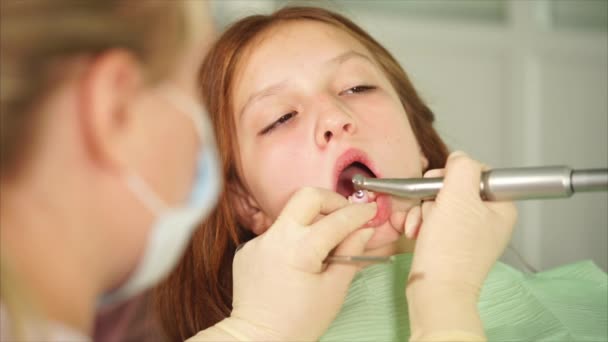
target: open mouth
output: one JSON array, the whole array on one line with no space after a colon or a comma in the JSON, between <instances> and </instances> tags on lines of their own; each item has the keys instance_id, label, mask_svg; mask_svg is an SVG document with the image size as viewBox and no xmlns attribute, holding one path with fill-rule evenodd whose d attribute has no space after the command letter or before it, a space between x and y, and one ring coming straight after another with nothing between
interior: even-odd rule
<instances>
[{"instance_id":1,"label":"open mouth","mask_svg":"<svg viewBox=\"0 0 608 342\"><path fill-rule=\"evenodd\" d=\"M352 178L356 175L361 175L365 177L377 178L373 171L366 165L360 161L355 161L345 167L339 174L337 181L336 187L336 191L343 196L347 198L351 196L356 191L352 182Z\"/></svg>"},{"instance_id":2,"label":"open mouth","mask_svg":"<svg viewBox=\"0 0 608 342\"><path fill-rule=\"evenodd\" d=\"M389 218L392 211L390 197L385 195L364 191L359 197L355 190L351 179L356 175L360 175L367 177L377 178L382 177L363 151L352 148L343 153L336 162L335 174L335 191L349 200L354 203L361 203L376 202L377 206L377 215L365 226L372 227L377 227L385 223Z\"/></svg>"}]
</instances>

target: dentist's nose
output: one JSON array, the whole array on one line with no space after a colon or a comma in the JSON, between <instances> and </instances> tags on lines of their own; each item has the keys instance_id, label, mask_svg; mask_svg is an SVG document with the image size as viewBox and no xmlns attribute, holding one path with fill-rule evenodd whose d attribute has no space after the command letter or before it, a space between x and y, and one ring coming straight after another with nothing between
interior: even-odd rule
<instances>
[{"instance_id":1,"label":"dentist's nose","mask_svg":"<svg viewBox=\"0 0 608 342\"><path fill-rule=\"evenodd\" d=\"M329 106L326 106L320 113L317 128L315 134L315 139L318 146L322 148L328 145L333 140L338 139L344 135L352 135L356 130L356 125L351 115L337 103L333 103Z\"/></svg>"}]
</instances>

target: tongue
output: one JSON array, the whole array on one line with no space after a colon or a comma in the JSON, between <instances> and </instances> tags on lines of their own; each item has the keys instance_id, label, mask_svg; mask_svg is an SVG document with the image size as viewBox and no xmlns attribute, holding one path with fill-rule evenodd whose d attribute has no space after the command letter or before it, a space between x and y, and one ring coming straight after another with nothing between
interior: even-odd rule
<instances>
[{"instance_id":1,"label":"tongue","mask_svg":"<svg viewBox=\"0 0 608 342\"><path fill-rule=\"evenodd\" d=\"M337 192L342 195L346 197L351 196L355 189L352 183L352 179L355 175L359 174L365 177L374 177L374 175L366 168L356 164L353 164L343 170L338 179L337 186Z\"/></svg>"}]
</instances>

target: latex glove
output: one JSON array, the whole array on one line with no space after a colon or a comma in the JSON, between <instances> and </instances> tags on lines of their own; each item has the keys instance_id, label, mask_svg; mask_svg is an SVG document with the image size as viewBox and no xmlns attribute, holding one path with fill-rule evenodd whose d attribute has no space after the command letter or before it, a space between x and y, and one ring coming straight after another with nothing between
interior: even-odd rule
<instances>
[{"instance_id":1,"label":"latex glove","mask_svg":"<svg viewBox=\"0 0 608 342\"><path fill-rule=\"evenodd\" d=\"M371 228L359 229L374 217L377 209L375 203L361 204L351 204L342 196L328 190L309 188L303 188L292 197L277 220L265 233L250 241L237 253L233 265L233 310L229 318L195 336L192 341L244 340L307 341L318 340L336 316L345 298L350 284L360 265L348 264L323 264L324 260L335 247L335 255L361 255L373 232Z\"/></svg>"},{"instance_id":2,"label":"latex glove","mask_svg":"<svg viewBox=\"0 0 608 342\"><path fill-rule=\"evenodd\" d=\"M432 170L426 173L425 177L444 177L444 186L434 201L425 201L419 209L410 210L405 221L405 236L417 237L417 240L406 292L410 311L412 340L422 340L427 336L441 332L465 332L483 337L483 330L477 309L477 302L480 291L489 271L508 245L517 216L515 206L510 202L483 202L479 194L480 177L484 168L480 163L471 159L462 152L454 152L448 159L445 170Z\"/></svg>"}]
</instances>

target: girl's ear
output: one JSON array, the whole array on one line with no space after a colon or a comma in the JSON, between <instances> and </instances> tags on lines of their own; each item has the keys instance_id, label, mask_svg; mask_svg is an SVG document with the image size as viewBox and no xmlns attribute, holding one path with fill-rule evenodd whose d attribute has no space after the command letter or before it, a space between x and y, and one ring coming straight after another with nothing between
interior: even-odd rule
<instances>
[{"instance_id":1,"label":"girl's ear","mask_svg":"<svg viewBox=\"0 0 608 342\"><path fill-rule=\"evenodd\" d=\"M260 235L266 231L272 224L272 219L261 210L255 199L243 186L239 181L228 185L229 199L230 203L235 209L238 222L245 228L251 231L256 235Z\"/></svg>"}]
</instances>

